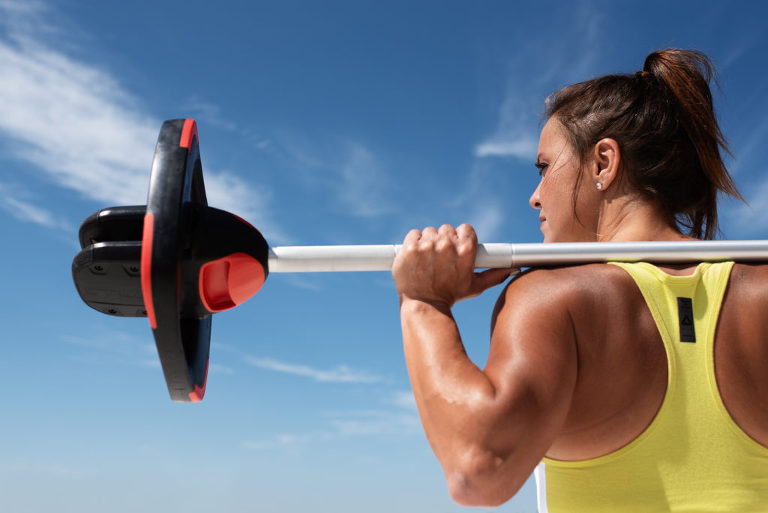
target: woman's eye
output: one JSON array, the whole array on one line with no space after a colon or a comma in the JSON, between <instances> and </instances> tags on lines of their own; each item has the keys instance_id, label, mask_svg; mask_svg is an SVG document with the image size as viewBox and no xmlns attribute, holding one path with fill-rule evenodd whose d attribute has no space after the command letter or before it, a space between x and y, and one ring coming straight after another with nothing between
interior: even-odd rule
<instances>
[{"instance_id":1,"label":"woman's eye","mask_svg":"<svg viewBox=\"0 0 768 513\"><path fill-rule=\"evenodd\" d=\"M538 162L534 166L538 169L538 173L540 177L543 177L545 171L548 166L547 164Z\"/></svg>"}]
</instances>

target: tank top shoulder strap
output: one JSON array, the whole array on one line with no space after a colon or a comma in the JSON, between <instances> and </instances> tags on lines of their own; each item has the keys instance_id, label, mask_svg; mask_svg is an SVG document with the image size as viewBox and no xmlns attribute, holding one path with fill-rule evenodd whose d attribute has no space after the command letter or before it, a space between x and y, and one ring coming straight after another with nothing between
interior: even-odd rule
<instances>
[{"instance_id":1,"label":"tank top shoulder strap","mask_svg":"<svg viewBox=\"0 0 768 513\"><path fill-rule=\"evenodd\" d=\"M640 290L649 308L666 345L675 341L696 342L696 328L705 328L704 338L713 336L721 305L733 265L732 261L715 263L701 262L692 273L687 275L671 275L654 265L644 262L629 263L623 262L609 262L611 264L622 268L632 277ZM694 328L693 321L694 315L699 325Z\"/></svg>"}]
</instances>

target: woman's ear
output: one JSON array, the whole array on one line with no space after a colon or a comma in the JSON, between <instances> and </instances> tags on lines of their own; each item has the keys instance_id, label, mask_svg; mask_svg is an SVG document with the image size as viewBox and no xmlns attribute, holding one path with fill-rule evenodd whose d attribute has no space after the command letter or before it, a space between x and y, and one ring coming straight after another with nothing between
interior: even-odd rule
<instances>
[{"instance_id":1,"label":"woman's ear","mask_svg":"<svg viewBox=\"0 0 768 513\"><path fill-rule=\"evenodd\" d=\"M614 139L608 138L603 138L597 142L594 148L594 154L593 179L598 190L605 190L610 187L618 177L620 169L620 149L618 144Z\"/></svg>"}]
</instances>

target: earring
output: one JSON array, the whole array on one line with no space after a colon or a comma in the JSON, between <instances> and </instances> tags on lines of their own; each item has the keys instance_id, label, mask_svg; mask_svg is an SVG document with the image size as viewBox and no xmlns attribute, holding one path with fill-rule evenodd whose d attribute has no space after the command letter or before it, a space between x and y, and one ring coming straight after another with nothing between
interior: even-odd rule
<instances>
[{"instance_id":1,"label":"earring","mask_svg":"<svg viewBox=\"0 0 768 513\"><path fill-rule=\"evenodd\" d=\"M597 190L602 190L603 186L604 185L600 182L597 182L596 186Z\"/></svg>"}]
</instances>

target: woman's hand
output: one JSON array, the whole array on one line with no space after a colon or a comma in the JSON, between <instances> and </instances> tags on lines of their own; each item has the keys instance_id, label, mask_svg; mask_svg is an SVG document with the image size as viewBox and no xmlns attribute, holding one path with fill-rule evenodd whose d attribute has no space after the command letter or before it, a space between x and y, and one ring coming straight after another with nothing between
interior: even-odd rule
<instances>
[{"instance_id":1,"label":"woman's hand","mask_svg":"<svg viewBox=\"0 0 768 513\"><path fill-rule=\"evenodd\" d=\"M456 229L449 225L444 225L438 230L433 227L426 227L423 231L413 230L408 233L394 261L392 270L396 288L402 300L416 300L449 308L458 301L479 295L483 291L504 281L515 269L492 269L479 273L474 273L474 265L478 244L475 230L468 224L463 224Z\"/></svg>"}]
</instances>

